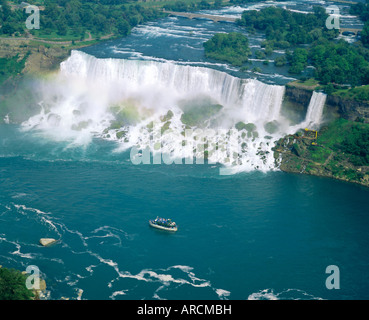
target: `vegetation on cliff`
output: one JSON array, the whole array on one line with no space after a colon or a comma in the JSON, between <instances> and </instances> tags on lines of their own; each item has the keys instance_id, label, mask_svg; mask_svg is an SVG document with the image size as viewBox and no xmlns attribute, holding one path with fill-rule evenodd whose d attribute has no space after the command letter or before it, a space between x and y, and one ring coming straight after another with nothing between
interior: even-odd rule
<instances>
[{"instance_id":1,"label":"vegetation on cliff","mask_svg":"<svg viewBox=\"0 0 369 320\"><path fill-rule=\"evenodd\" d=\"M334 88L334 86L330 84L326 86L325 87L325 93L330 94L341 97L341 98L346 100L365 101L369 101L369 85L365 85L357 87L349 88Z\"/></svg>"},{"instance_id":2,"label":"vegetation on cliff","mask_svg":"<svg viewBox=\"0 0 369 320\"><path fill-rule=\"evenodd\" d=\"M16 76L20 74L24 68L25 67L25 63L30 53L28 53L23 57L19 57L19 53L13 57L5 58L0 57L0 85L10 76Z\"/></svg>"},{"instance_id":3,"label":"vegetation on cliff","mask_svg":"<svg viewBox=\"0 0 369 320\"><path fill-rule=\"evenodd\" d=\"M309 174L334 178L369 186L369 124L363 123L359 121L355 122L340 118L322 127L319 131L315 140L315 132L302 130L294 135L289 135L279 140L274 149L276 161L282 171Z\"/></svg>"}]
</instances>

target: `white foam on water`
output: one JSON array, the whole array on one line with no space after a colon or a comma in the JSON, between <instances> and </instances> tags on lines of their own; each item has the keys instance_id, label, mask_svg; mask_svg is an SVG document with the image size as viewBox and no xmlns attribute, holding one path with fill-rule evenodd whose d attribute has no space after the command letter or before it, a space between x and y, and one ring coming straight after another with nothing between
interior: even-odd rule
<instances>
[{"instance_id":1,"label":"white foam on water","mask_svg":"<svg viewBox=\"0 0 369 320\"><path fill-rule=\"evenodd\" d=\"M223 289L216 289L215 291L219 298L220 299L224 300L225 299L231 294L231 292Z\"/></svg>"},{"instance_id":2,"label":"white foam on water","mask_svg":"<svg viewBox=\"0 0 369 320\"><path fill-rule=\"evenodd\" d=\"M266 289L264 289L257 292L253 293L248 296L248 300L323 300L322 298L314 296L314 295L308 293L303 290L290 288L290 289L283 290L280 292L275 292L275 290L270 288Z\"/></svg>"},{"instance_id":3,"label":"white foam on water","mask_svg":"<svg viewBox=\"0 0 369 320\"><path fill-rule=\"evenodd\" d=\"M119 290L121 291L116 291L112 293L113 294L109 296L110 299L115 300L115 299L117 296L126 295L128 290Z\"/></svg>"},{"instance_id":4,"label":"white foam on water","mask_svg":"<svg viewBox=\"0 0 369 320\"><path fill-rule=\"evenodd\" d=\"M8 113L4 118L3 120L5 122L3 123L10 124L10 118Z\"/></svg>"},{"instance_id":5,"label":"white foam on water","mask_svg":"<svg viewBox=\"0 0 369 320\"><path fill-rule=\"evenodd\" d=\"M24 205L20 205L14 204L14 206L18 211L20 213L26 215L30 213L35 213L40 222L47 226L49 229L55 231L58 236L61 237L61 233L60 233L58 228L56 225L48 216L51 213L47 213L35 208L31 208Z\"/></svg>"},{"instance_id":6,"label":"white foam on water","mask_svg":"<svg viewBox=\"0 0 369 320\"><path fill-rule=\"evenodd\" d=\"M258 292L254 293L253 293L248 296L248 300L278 300L278 295L276 295L272 289L265 289Z\"/></svg>"}]
</instances>

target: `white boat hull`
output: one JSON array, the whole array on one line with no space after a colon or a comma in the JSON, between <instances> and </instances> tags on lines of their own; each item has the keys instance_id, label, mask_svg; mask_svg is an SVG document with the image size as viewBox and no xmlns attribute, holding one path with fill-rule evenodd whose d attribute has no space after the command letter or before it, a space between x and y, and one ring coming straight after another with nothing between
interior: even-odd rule
<instances>
[{"instance_id":1,"label":"white boat hull","mask_svg":"<svg viewBox=\"0 0 369 320\"><path fill-rule=\"evenodd\" d=\"M153 223L150 221L149 222L150 226L151 226L158 229L163 230L174 232L175 232L179 229L176 227L170 228L163 226L158 225Z\"/></svg>"}]
</instances>

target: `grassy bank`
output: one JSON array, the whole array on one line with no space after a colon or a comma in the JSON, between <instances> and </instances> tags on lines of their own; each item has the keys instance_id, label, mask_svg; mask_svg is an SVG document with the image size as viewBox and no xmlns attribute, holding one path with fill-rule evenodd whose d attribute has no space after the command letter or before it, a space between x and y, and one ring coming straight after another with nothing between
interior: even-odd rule
<instances>
[{"instance_id":1,"label":"grassy bank","mask_svg":"<svg viewBox=\"0 0 369 320\"><path fill-rule=\"evenodd\" d=\"M316 79L312 78L308 78L310 79L302 80L296 80L288 83L287 86L293 87L306 90L310 90L312 91L319 87L319 83Z\"/></svg>"}]
</instances>

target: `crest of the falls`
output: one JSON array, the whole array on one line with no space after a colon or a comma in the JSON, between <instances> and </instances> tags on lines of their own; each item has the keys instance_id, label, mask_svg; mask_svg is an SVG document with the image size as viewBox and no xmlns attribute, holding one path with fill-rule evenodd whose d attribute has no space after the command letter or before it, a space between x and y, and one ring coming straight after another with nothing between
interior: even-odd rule
<instances>
[{"instance_id":1,"label":"crest of the falls","mask_svg":"<svg viewBox=\"0 0 369 320\"><path fill-rule=\"evenodd\" d=\"M272 148L276 140L288 132L289 124L280 114L285 86L269 85L254 79L240 79L223 72L208 68L149 61L114 59L100 59L79 51L72 51L71 55L66 61L62 62L58 76L53 81L45 83L42 91L41 112L22 124L24 128L41 130L57 139L66 139L78 144L89 143L94 136L119 142L119 150L126 150L133 147L142 150L147 149L154 153L164 153L173 158L205 158L210 162L219 163L234 167L238 170L261 170L266 171L275 168ZM317 93L307 114L307 120L315 122L320 120L315 110L324 97Z\"/></svg>"}]
</instances>

